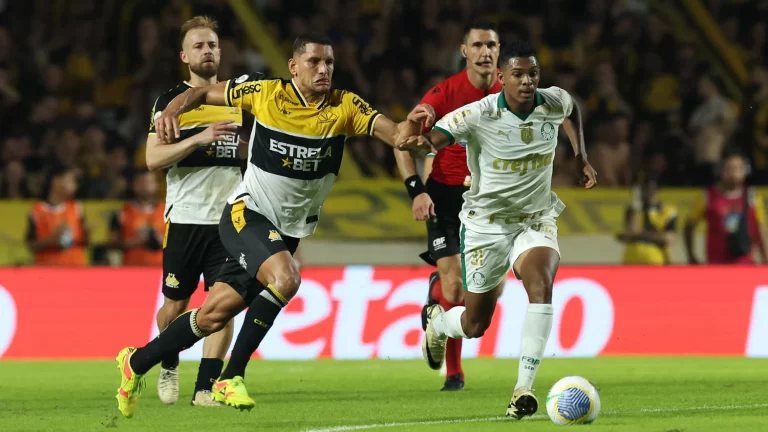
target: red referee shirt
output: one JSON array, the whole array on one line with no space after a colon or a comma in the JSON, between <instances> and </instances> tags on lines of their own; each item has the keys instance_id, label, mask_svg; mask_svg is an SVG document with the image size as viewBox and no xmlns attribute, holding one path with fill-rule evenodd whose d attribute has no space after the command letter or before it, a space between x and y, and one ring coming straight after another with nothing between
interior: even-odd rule
<instances>
[{"instance_id":1,"label":"red referee shirt","mask_svg":"<svg viewBox=\"0 0 768 432\"><path fill-rule=\"evenodd\" d=\"M487 90L474 87L470 81L466 69L439 83L431 89L423 96L421 103L429 104L434 108L437 120L465 105L477 101L490 94L497 93L502 90L502 86L498 79L491 89ZM466 160L466 143L459 142L439 150L434 159L430 178L442 184L449 185L463 185L466 177L470 174Z\"/></svg>"}]
</instances>

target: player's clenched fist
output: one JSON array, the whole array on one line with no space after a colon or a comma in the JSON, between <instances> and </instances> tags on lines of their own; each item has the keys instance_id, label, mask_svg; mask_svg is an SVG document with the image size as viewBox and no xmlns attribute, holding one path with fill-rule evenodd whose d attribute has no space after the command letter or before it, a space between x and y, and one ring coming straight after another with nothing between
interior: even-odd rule
<instances>
[{"instance_id":1,"label":"player's clenched fist","mask_svg":"<svg viewBox=\"0 0 768 432\"><path fill-rule=\"evenodd\" d=\"M415 197L413 200L412 210L414 219L420 221L425 221L435 216L434 204L430 196L425 192Z\"/></svg>"},{"instance_id":2,"label":"player's clenched fist","mask_svg":"<svg viewBox=\"0 0 768 432\"><path fill-rule=\"evenodd\" d=\"M589 163L582 155L577 155L576 160L581 183L585 186L586 189L590 189L597 185L597 179L596 181L597 174L593 167Z\"/></svg>"}]
</instances>

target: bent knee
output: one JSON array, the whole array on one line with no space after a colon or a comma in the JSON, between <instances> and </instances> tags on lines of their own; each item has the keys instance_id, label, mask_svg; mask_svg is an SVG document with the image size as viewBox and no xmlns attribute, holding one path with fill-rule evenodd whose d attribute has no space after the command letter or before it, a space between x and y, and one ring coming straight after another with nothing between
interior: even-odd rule
<instances>
[{"instance_id":1,"label":"bent knee","mask_svg":"<svg viewBox=\"0 0 768 432\"><path fill-rule=\"evenodd\" d=\"M278 273L272 280L271 284L279 294L283 296L286 301L290 300L297 294L301 282L301 278L299 272L289 271Z\"/></svg>"},{"instance_id":2,"label":"bent knee","mask_svg":"<svg viewBox=\"0 0 768 432\"><path fill-rule=\"evenodd\" d=\"M219 310L207 310L200 308L196 316L196 323L199 329L206 334L210 334L215 333L227 327L233 328L234 323L230 316L223 311Z\"/></svg>"},{"instance_id":3,"label":"bent knee","mask_svg":"<svg viewBox=\"0 0 768 432\"><path fill-rule=\"evenodd\" d=\"M443 295L448 302L455 303L461 303L463 299L463 284L460 276L456 277L449 277L442 281L442 287Z\"/></svg>"},{"instance_id":4,"label":"bent knee","mask_svg":"<svg viewBox=\"0 0 768 432\"><path fill-rule=\"evenodd\" d=\"M465 335L469 338L479 338L483 336L485 332L490 326L490 320L482 319L475 319L477 320L470 319L465 323L463 328Z\"/></svg>"},{"instance_id":5,"label":"bent knee","mask_svg":"<svg viewBox=\"0 0 768 432\"><path fill-rule=\"evenodd\" d=\"M553 282L554 280L553 276L545 273L542 273L535 276L524 282L528 292L529 302L532 304L546 304L551 303L552 299Z\"/></svg>"}]
</instances>

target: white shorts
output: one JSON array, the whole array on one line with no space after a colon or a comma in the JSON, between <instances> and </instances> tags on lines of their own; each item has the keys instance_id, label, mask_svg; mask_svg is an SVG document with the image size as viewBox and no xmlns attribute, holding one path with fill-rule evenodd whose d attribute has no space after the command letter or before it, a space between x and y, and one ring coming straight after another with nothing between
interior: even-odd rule
<instances>
[{"instance_id":1,"label":"white shorts","mask_svg":"<svg viewBox=\"0 0 768 432\"><path fill-rule=\"evenodd\" d=\"M548 247L560 253L557 238L557 225L554 217L550 215L543 215L529 222L520 225L519 229L510 234L487 234L471 231L462 224L460 233L461 243L461 260L464 289L473 293L485 293L495 288L505 280L506 276L520 255L524 252L535 247Z\"/></svg>"}]
</instances>

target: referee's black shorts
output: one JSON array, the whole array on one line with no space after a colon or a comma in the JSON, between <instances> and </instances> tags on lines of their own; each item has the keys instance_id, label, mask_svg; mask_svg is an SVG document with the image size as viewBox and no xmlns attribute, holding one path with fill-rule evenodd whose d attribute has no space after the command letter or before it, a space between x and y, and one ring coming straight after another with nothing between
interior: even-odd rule
<instances>
[{"instance_id":1,"label":"referee's black shorts","mask_svg":"<svg viewBox=\"0 0 768 432\"><path fill-rule=\"evenodd\" d=\"M226 283L240 293L248 305L262 291L263 287L257 280L256 275L261 266L269 257L282 251L287 251L293 256L299 244L299 239L281 235L277 229L266 217L246 207L244 202L240 201L234 204L226 204L219 226L219 232L222 242L228 253L228 257L222 266L215 281Z\"/></svg>"},{"instance_id":2,"label":"referee's black shorts","mask_svg":"<svg viewBox=\"0 0 768 432\"><path fill-rule=\"evenodd\" d=\"M468 187L461 185L456 186L443 184L430 178L426 183L427 192L434 203L436 216L427 221L428 247L428 252L421 255L429 264L436 265L437 259L460 254L460 221L459 216L463 203L463 193L467 191Z\"/></svg>"},{"instance_id":3,"label":"referee's black shorts","mask_svg":"<svg viewBox=\"0 0 768 432\"><path fill-rule=\"evenodd\" d=\"M190 298L197 288L202 274L204 279L204 286L206 291L212 285L218 272L228 255L219 237L217 225L178 224L168 221L163 246L163 286L162 291L165 297L174 300L184 300Z\"/></svg>"}]
</instances>

